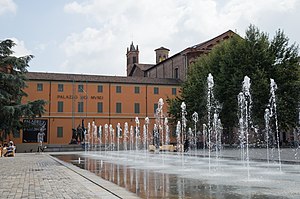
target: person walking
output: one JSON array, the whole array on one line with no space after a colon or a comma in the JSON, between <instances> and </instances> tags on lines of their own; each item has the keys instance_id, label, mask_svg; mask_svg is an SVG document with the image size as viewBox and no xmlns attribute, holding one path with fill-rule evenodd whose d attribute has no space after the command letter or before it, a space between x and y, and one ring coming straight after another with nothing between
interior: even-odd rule
<instances>
[{"instance_id":1,"label":"person walking","mask_svg":"<svg viewBox=\"0 0 300 199\"><path fill-rule=\"evenodd\" d=\"M42 127L37 135L37 137L38 147L37 152L41 152L39 151L43 152L44 151L43 144L44 138L45 132L44 134Z\"/></svg>"}]
</instances>

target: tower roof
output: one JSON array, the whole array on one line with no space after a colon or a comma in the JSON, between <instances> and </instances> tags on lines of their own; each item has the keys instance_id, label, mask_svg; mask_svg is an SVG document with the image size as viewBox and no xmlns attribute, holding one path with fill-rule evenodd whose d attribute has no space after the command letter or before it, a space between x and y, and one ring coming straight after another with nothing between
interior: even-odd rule
<instances>
[{"instance_id":1,"label":"tower roof","mask_svg":"<svg viewBox=\"0 0 300 199\"><path fill-rule=\"evenodd\" d=\"M133 43L133 41L130 46L130 50L128 51L138 51L138 44L135 49L134 45Z\"/></svg>"},{"instance_id":2,"label":"tower roof","mask_svg":"<svg viewBox=\"0 0 300 199\"><path fill-rule=\"evenodd\" d=\"M170 50L164 47L161 47L156 49L153 51L164 50L170 51Z\"/></svg>"}]
</instances>

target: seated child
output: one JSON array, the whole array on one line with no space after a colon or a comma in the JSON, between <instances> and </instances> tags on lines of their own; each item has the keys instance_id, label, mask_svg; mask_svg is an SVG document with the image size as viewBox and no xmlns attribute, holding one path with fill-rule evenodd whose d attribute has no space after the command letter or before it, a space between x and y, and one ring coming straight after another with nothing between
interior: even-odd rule
<instances>
[{"instance_id":1,"label":"seated child","mask_svg":"<svg viewBox=\"0 0 300 199\"><path fill-rule=\"evenodd\" d=\"M11 157L15 156L15 147L12 141L11 140L8 147L6 147L6 152L4 153L4 157Z\"/></svg>"}]
</instances>

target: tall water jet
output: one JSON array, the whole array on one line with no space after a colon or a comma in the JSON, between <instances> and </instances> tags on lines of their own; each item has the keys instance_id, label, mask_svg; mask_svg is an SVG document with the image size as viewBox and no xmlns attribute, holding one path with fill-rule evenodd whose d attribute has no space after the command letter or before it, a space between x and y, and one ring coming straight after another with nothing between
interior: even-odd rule
<instances>
[{"instance_id":1,"label":"tall water jet","mask_svg":"<svg viewBox=\"0 0 300 199\"><path fill-rule=\"evenodd\" d=\"M91 136L91 125L89 121L88 126L88 128L86 136L87 144L87 148L89 152L90 148L90 143L91 139L90 141L91 138L90 134Z\"/></svg>"},{"instance_id":2,"label":"tall water jet","mask_svg":"<svg viewBox=\"0 0 300 199\"><path fill-rule=\"evenodd\" d=\"M214 135L215 141L214 141L215 146L216 158L218 159L219 157L222 145L221 141L222 131L222 127L221 122L219 118L219 115L216 108L214 115L213 114L213 119L212 134Z\"/></svg>"},{"instance_id":3,"label":"tall water jet","mask_svg":"<svg viewBox=\"0 0 300 199\"><path fill-rule=\"evenodd\" d=\"M158 142L160 142L159 139L159 133L157 124L154 124L153 133L154 131L153 144L156 148L159 148L160 143Z\"/></svg>"},{"instance_id":4,"label":"tall water jet","mask_svg":"<svg viewBox=\"0 0 300 199\"><path fill-rule=\"evenodd\" d=\"M210 159L212 146L211 141L211 137L212 127L211 123L212 119L211 117L212 113L212 108L214 100L214 95L213 91L214 83L213 77L210 72L207 78L207 84L208 88L207 93L207 116L208 120L207 122L208 142L208 146L209 170L210 172Z\"/></svg>"},{"instance_id":5,"label":"tall water jet","mask_svg":"<svg viewBox=\"0 0 300 199\"><path fill-rule=\"evenodd\" d=\"M266 141L267 157L267 161L269 164L269 141L270 125L270 111L267 107L265 110L264 118L265 122L265 137Z\"/></svg>"},{"instance_id":6,"label":"tall water jet","mask_svg":"<svg viewBox=\"0 0 300 199\"><path fill-rule=\"evenodd\" d=\"M206 156L206 152L205 151L206 147L204 146L206 146L207 134L207 125L205 124L203 124L202 138L203 146L203 150L204 156Z\"/></svg>"},{"instance_id":7,"label":"tall water jet","mask_svg":"<svg viewBox=\"0 0 300 199\"><path fill-rule=\"evenodd\" d=\"M165 139L165 144L168 145L170 144L170 132L168 122L168 118L166 117L164 121L165 129L165 135L166 141Z\"/></svg>"},{"instance_id":8,"label":"tall water jet","mask_svg":"<svg viewBox=\"0 0 300 199\"><path fill-rule=\"evenodd\" d=\"M109 132L108 128L108 124L105 124L104 127L105 140L104 138L105 142L105 153L107 150L108 140Z\"/></svg>"},{"instance_id":9,"label":"tall water jet","mask_svg":"<svg viewBox=\"0 0 300 199\"><path fill-rule=\"evenodd\" d=\"M135 140L136 147L135 145L136 150L138 150L139 144L139 139L140 135L139 128L140 123L138 117L136 117L135 120L136 125L135 130L135 134L136 142Z\"/></svg>"},{"instance_id":10,"label":"tall water jet","mask_svg":"<svg viewBox=\"0 0 300 199\"><path fill-rule=\"evenodd\" d=\"M143 150L145 150L146 152L147 148L147 131L146 124L144 124L143 127Z\"/></svg>"},{"instance_id":11,"label":"tall water jet","mask_svg":"<svg viewBox=\"0 0 300 199\"><path fill-rule=\"evenodd\" d=\"M246 77L245 75L242 87L242 92L240 92L238 96L239 114L239 127L240 137L242 161L246 161L247 166L248 178L248 180L250 176L249 167L249 136L251 124L251 116L252 100L250 92L250 85L251 87L250 79L247 75ZM246 153L245 153L244 153L245 145L246 143ZM244 154L247 156L245 158Z\"/></svg>"},{"instance_id":12,"label":"tall water jet","mask_svg":"<svg viewBox=\"0 0 300 199\"><path fill-rule=\"evenodd\" d=\"M146 136L146 150L149 145L150 144L149 139L151 139L151 136L149 136L149 125L150 121L148 117L146 117L145 120Z\"/></svg>"},{"instance_id":13,"label":"tall water jet","mask_svg":"<svg viewBox=\"0 0 300 199\"><path fill-rule=\"evenodd\" d=\"M120 149L120 137L122 137L121 132L121 126L119 122L117 125L117 151L121 150Z\"/></svg>"},{"instance_id":14,"label":"tall water jet","mask_svg":"<svg viewBox=\"0 0 300 199\"><path fill-rule=\"evenodd\" d=\"M129 131L128 130L128 124L126 121L124 125L124 130L123 143L124 147L123 145L125 152L127 149L127 147L128 143L127 145Z\"/></svg>"},{"instance_id":15,"label":"tall water jet","mask_svg":"<svg viewBox=\"0 0 300 199\"><path fill-rule=\"evenodd\" d=\"M94 121L92 123L92 135L93 133L92 138L92 150L96 150L97 144L97 137L98 139L97 134L97 127Z\"/></svg>"},{"instance_id":16,"label":"tall water jet","mask_svg":"<svg viewBox=\"0 0 300 199\"><path fill-rule=\"evenodd\" d=\"M198 117L198 113L196 112L194 112L192 116L192 118L194 122L194 137L193 135L194 139L192 140L194 140L193 145L194 143L194 148L196 151L197 147L197 127Z\"/></svg>"},{"instance_id":17,"label":"tall water jet","mask_svg":"<svg viewBox=\"0 0 300 199\"><path fill-rule=\"evenodd\" d=\"M158 102L158 108L156 110L156 115L155 113L157 128L158 126L158 131L160 135L159 138L161 141L160 140L161 145L164 145L164 130L163 125L164 127L164 123L163 116L164 118L163 111L163 107L164 103L162 98L160 98Z\"/></svg>"},{"instance_id":18,"label":"tall water jet","mask_svg":"<svg viewBox=\"0 0 300 199\"><path fill-rule=\"evenodd\" d=\"M186 106L185 102L182 102L181 107L182 122L181 131L181 144L184 144L184 142L186 138L186 124L187 120L186 117L187 113L186 110Z\"/></svg>"},{"instance_id":19,"label":"tall water jet","mask_svg":"<svg viewBox=\"0 0 300 199\"><path fill-rule=\"evenodd\" d=\"M101 152L102 138L102 126L100 125L98 130L98 134L99 148L100 152Z\"/></svg>"},{"instance_id":20,"label":"tall water jet","mask_svg":"<svg viewBox=\"0 0 300 199\"><path fill-rule=\"evenodd\" d=\"M270 118L274 117L275 123L274 122L275 128L275 136L273 132L272 134L273 138L273 149L274 151L274 147L277 143L278 158L278 161L280 170L281 172L281 162L280 145L280 141L278 125L277 110L276 97L275 93L277 89L277 85L274 80L275 79L270 79L270 97L268 106L269 108L270 114Z\"/></svg>"},{"instance_id":21,"label":"tall water jet","mask_svg":"<svg viewBox=\"0 0 300 199\"><path fill-rule=\"evenodd\" d=\"M111 151L114 150L114 142L115 144L114 139L114 130L112 124L109 125L110 139L110 147Z\"/></svg>"},{"instance_id":22,"label":"tall water jet","mask_svg":"<svg viewBox=\"0 0 300 199\"><path fill-rule=\"evenodd\" d=\"M177 145L176 149L177 147L177 151L184 151L182 150L181 135L181 125L180 121L178 121L176 127L176 131Z\"/></svg>"},{"instance_id":23,"label":"tall water jet","mask_svg":"<svg viewBox=\"0 0 300 199\"><path fill-rule=\"evenodd\" d=\"M191 147L191 145L193 138L193 133L191 128L189 126L186 138L187 146L188 148L185 150L190 151Z\"/></svg>"},{"instance_id":24,"label":"tall water jet","mask_svg":"<svg viewBox=\"0 0 300 199\"><path fill-rule=\"evenodd\" d=\"M130 126L130 135L129 139L130 143L130 150L133 150L134 134L134 131L133 126Z\"/></svg>"}]
</instances>

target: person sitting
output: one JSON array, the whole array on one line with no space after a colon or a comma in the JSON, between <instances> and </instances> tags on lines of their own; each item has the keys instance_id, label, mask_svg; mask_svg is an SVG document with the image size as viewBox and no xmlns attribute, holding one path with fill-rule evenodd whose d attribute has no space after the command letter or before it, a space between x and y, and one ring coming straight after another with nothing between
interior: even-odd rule
<instances>
[{"instance_id":1,"label":"person sitting","mask_svg":"<svg viewBox=\"0 0 300 199\"><path fill-rule=\"evenodd\" d=\"M4 157L14 157L15 155L15 147L13 142L11 141L10 140L9 145L10 146L6 147L6 151L4 155Z\"/></svg>"}]
</instances>

